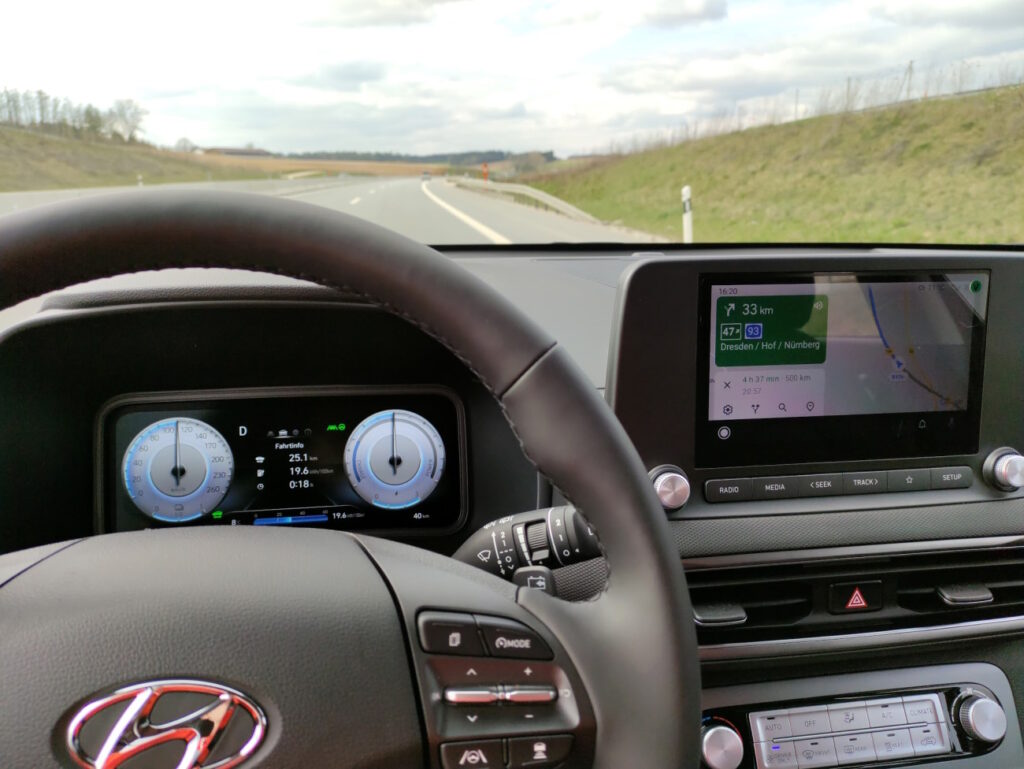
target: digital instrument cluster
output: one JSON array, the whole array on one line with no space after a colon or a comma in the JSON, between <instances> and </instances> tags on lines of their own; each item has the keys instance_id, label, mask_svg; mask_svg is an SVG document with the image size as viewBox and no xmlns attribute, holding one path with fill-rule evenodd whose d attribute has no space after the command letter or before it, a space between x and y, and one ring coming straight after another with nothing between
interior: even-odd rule
<instances>
[{"instance_id":1,"label":"digital instrument cluster","mask_svg":"<svg viewBox=\"0 0 1024 769\"><path fill-rule=\"evenodd\" d=\"M104 493L100 513L102 529L121 530L186 524L233 525L290 525L353 529L410 530L455 528L465 514L464 422L461 404L451 392L434 388L346 390L255 391L129 396L109 405L101 418Z\"/></svg>"}]
</instances>

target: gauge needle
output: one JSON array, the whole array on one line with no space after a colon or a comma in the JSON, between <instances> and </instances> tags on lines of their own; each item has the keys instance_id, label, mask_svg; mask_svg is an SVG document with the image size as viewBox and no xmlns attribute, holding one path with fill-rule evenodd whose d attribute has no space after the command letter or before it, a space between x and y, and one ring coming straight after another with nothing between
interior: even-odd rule
<instances>
[{"instance_id":1,"label":"gauge needle","mask_svg":"<svg viewBox=\"0 0 1024 769\"><path fill-rule=\"evenodd\" d=\"M395 412L393 411L391 416L392 436L392 459L391 463L393 470L393 475L397 475L398 458L397 451L397 438L396 429Z\"/></svg>"},{"instance_id":2,"label":"gauge needle","mask_svg":"<svg viewBox=\"0 0 1024 769\"><path fill-rule=\"evenodd\" d=\"M175 437L174 460L174 467L172 473L174 477L176 487L180 486L181 471L180 462L180 421L176 420L175 423Z\"/></svg>"}]
</instances>

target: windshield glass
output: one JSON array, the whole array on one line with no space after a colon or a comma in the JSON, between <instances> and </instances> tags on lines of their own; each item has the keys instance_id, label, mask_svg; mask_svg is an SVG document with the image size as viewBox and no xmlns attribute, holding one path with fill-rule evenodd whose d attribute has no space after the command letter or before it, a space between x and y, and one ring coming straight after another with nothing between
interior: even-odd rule
<instances>
[{"instance_id":1,"label":"windshield glass","mask_svg":"<svg viewBox=\"0 0 1024 769\"><path fill-rule=\"evenodd\" d=\"M572 242L783 242L1007 243L1024 241L1024 5L1018 0L613 0L504 0L318 0L149 3L57 0L45 3L8 3L0 15L0 215L66 197L166 185L245 190L299 200L360 216L434 245Z\"/></svg>"}]
</instances>

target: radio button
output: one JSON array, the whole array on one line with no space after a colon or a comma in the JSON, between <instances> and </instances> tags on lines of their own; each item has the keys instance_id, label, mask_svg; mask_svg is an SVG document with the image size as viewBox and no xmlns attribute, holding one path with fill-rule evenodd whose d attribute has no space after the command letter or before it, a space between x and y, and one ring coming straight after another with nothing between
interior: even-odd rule
<instances>
[{"instance_id":1,"label":"radio button","mask_svg":"<svg viewBox=\"0 0 1024 769\"><path fill-rule=\"evenodd\" d=\"M950 746L948 735L944 724L940 723L921 727L917 727L909 729L912 745L916 755L921 756L945 753L949 752Z\"/></svg>"},{"instance_id":2,"label":"radio button","mask_svg":"<svg viewBox=\"0 0 1024 769\"><path fill-rule=\"evenodd\" d=\"M833 496L844 494L843 473L833 473L831 474L819 474L795 476L798 492L798 496L803 497Z\"/></svg>"},{"instance_id":3,"label":"radio button","mask_svg":"<svg viewBox=\"0 0 1024 769\"><path fill-rule=\"evenodd\" d=\"M891 727L906 724L907 720L902 701L899 697L895 698L869 701L866 704L869 722L872 727Z\"/></svg>"},{"instance_id":4,"label":"radio button","mask_svg":"<svg viewBox=\"0 0 1024 769\"><path fill-rule=\"evenodd\" d=\"M939 714L942 709L940 705L936 694L906 696L902 698L908 723L935 723L940 722Z\"/></svg>"},{"instance_id":5,"label":"radio button","mask_svg":"<svg viewBox=\"0 0 1024 769\"><path fill-rule=\"evenodd\" d=\"M931 471L931 489L948 489L967 488L971 486L973 482L973 474L970 467L962 466L954 467L933 468Z\"/></svg>"},{"instance_id":6,"label":"radio button","mask_svg":"<svg viewBox=\"0 0 1024 769\"><path fill-rule=\"evenodd\" d=\"M752 496L752 481L748 478L739 478L737 479L726 479L708 480L705 484L705 498L709 503L744 501L750 500Z\"/></svg>"},{"instance_id":7,"label":"radio button","mask_svg":"<svg viewBox=\"0 0 1024 769\"><path fill-rule=\"evenodd\" d=\"M788 498L796 497L798 493L798 481L796 476L778 476L774 477L752 478L754 499L762 500Z\"/></svg>"},{"instance_id":8,"label":"radio button","mask_svg":"<svg viewBox=\"0 0 1024 769\"><path fill-rule=\"evenodd\" d=\"M868 471L866 472L850 472L844 473L844 494L868 494L885 492L887 488L887 471Z\"/></svg>"},{"instance_id":9,"label":"radio button","mask_svg":"<svg viewBox=\"0 0 1024 769\"><path fill-rule=\"evenodd\" d=\"M755 746L755 761L758 769L798 769L799 765L793 742L774 743L768 742L757 742Z\"/></svg>"},{"instance_id":10,"label":"radio button","mask_svg":"<svg viewBox=\"0 0 1024 769\"><path fill-rule=\"evenodd\" d=\"M828 711L832 732L843 732L868 728L869 722L864 701L834 704L828 706Z\"/></svg>"},{"instance_id":11,"label":"radio button","mask_svg":"<svg viewBox=\"0 0 1024 769\"><path fill-rule=\"evenodd\" d=\"M750 714L751 730L756 742L769 742L774 739L786 738L792 736L791 724L787 709Z\"/></svg>"},{"instance_id":12,"label":"radio button","mask_svg":"<svg viewBox=\"0 0 1024 769\"><path fill-rule=\"evenodd\" d=\"M924 491L931 489L931 470L927 468L919 469L891 470L887 473L888 492L896 492Z\"/></svg>"},{"instance_id":13,"label":"radio button","mask_svg":"<svg viewBox=\"0 0 1024 769\"><path fill-rule=\"evenodd\" d=\"M828 737L809 740L796 741L794 745L800 769L817 769L821 767L837 767L837 758L833 739Z\"/></svg>"},{"instance_id":14,"label":"radio button","mask_svg":"<svg viewBox=\"0 0 1024 769\"><path fill-rule=\"evenodd\" d=\"M833 737L836 748L837 761L839 765L858 764L877 760L872 738L870 734L859 734L855 735Z\"/></svg>"},{"instance_id":15,"label":"radio button","mask_svg":"<svg viewBox=\"0 0 1024 769\"><path fill-rule=\"evenodd\" d=\"M877 760L884 761L914 756L915 753L908 728L896 730L876 732L872 734Z\"/></svg>"},{"instance_id":16,"label":"radio button","mask_svg":"<svg viewBox=\"0 0 1024 769\"><path fill-rule=\"evenodd\" d=\"M799 736L828 733L831 729L828 713L824 706L790 709L789 714L792 736Z\"/></svg>"}]
</instances>

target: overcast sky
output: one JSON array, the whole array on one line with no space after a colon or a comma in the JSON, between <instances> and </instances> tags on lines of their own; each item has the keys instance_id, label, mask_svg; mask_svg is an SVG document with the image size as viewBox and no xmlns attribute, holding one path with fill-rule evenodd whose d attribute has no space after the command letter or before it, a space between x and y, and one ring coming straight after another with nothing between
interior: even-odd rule
<instances>
[{"instance_id":1,"label":"overcast sky","mask_svg":"<svg viewBox=\"0 0 1024 769\"><path fill-rule=\"evenodd\" d=\"M167 146L184 136L201 145L239 146L249 142L274 151L348 150L420 153L477 149L554 150L561 155L592 151L741 108L753 114L770 103L794 104L794 91L800 88L806 112L818 87L840 87L847 78L893 78L913 59L919 85L928 73L966 59L973 61L976 86L1024 71L1024 0L569 0L565 3L537 0L359 0L177 0L173 4L126 0L5 2L1 11L0 87L35 89L105 107L117 98L134 98L148 111L144 138Z\"/></svg>"}]
</instances>

